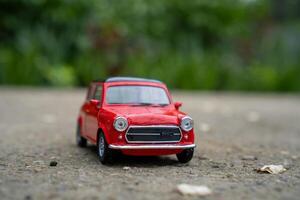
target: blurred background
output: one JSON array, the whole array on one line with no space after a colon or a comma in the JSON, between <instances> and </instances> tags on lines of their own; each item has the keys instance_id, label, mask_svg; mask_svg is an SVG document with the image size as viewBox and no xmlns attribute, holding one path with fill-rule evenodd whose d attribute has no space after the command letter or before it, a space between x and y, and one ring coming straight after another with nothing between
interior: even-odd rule
<instances>
[{"instance_id":1,"label":"blurred background","mask_svg":"<svg viewBox=\"0 0 300 200\"><path fill-rule=\"evenodd\" d=\"M267 91L300 91L300 0L224 0L220 1L202 0L88 0L0 0L0 85L61 86L86 86L91 80L119 75L146 77L159 79L168 84L170 88L183 89L222 90Z\"/></svg>"}]
</instances>

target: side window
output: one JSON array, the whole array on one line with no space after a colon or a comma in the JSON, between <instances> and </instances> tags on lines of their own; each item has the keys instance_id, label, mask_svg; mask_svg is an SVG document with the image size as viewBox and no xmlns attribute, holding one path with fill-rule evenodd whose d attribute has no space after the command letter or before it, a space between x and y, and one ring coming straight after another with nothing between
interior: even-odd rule
<instances>
[{"instance_id":1,"label":"side window","mask_svg":"<svg viewBox=\"0 0 300 200\"><path fill-rule=\"evenodd\" d=\"M95 86L93 85L92 84L89 88L87 96L87 100L91 100L93 98L94 94Z\"/></svg>"},{"instance_id":2,"label":"side window","mask_svg":"<svg viewBox=\"0 0 300 200\"><path fill-rule=\"evenodd\" d=\"M100 85L99 84L96 88L95 94L94 95L94 99L101 101L102 99L102 86Z\"/></svg>"}]
</instances>

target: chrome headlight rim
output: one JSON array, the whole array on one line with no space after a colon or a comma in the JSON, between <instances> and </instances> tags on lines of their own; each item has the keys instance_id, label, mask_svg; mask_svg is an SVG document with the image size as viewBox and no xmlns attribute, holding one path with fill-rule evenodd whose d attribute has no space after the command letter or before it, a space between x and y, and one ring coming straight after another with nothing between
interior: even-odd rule
<instances>
[{"instance_id":1,"label":"chrome headlight rim","mask_svg":"<svg viewBox=\"0 0 300 200\"><path fill-rule=\"evenodd\" d=\"M182 130L187 132L192 130L194 127L194 123L192 118L188 116L186 116L182 118L181 121L180 126Z\"/></svg>"},{"instance_id":2,"label":"chrome headlight rim","mask_svg":"<svg viewBox=\"0 0 300 200\"><path fill-rule=\"evenodd\" d=\"M128 127L128 120L124 117L118 116L120 117L116 117L114 121L113 125L115 129L116 130L120 132L121 132L125 131ZM123 122L123 125L119 125L121 124L118 122Z\"/></svg>"}]
</instances>

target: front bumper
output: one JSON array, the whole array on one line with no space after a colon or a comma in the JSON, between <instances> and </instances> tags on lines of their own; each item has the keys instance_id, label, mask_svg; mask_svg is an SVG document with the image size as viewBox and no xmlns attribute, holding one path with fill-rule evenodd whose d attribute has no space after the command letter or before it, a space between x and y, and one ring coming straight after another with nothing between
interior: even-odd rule
<instances>
[{"instance_id":1,"label":"front bumper","mask_svg":"<svg viewBox=\"0 0 300 200\"><path fill-rule=\"evenodd\" d=\"M194 144L183 145L181 144L156 144L138 145L127 145L129 144L123 145L119 145L111 144L110 143L109 148L114 149L126 150L139 149L173 149L185 149L194 148L197 146Z\"/></svg>"}]
</instances>

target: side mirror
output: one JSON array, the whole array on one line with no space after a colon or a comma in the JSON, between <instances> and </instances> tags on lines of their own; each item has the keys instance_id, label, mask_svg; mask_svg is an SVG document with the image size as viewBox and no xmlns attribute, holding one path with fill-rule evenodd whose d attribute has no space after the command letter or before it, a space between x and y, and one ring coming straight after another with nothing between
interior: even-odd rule
<instances>
[{"instance_id":1,"label":"side mirror","mask_svg":"<svg viewBox=\"0 0 300 200\"><path fill-rule=\"evenodd\" d=\"M91 99L90 101L91 105L92 105L98 108L100 107L100 101L95 99Z\"/></svg>"},{"instance_id":2,"label":"side mirror","mask_svg":"<svg viewBox=\"0 0 300 200\"><path fill-rule=\"evenodd\" d=\"M178 110L180 110L178 109L182 106L182 102L175 102L174 105L177 111Z\"/></svg>"}]
</instances>

